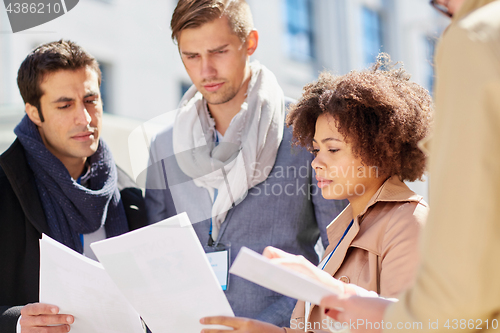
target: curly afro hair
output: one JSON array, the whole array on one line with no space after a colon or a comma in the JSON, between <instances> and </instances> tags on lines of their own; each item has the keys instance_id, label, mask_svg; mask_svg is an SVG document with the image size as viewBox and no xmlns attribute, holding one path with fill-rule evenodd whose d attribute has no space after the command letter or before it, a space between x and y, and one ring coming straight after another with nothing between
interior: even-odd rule
<instances>
[{"instance_id":1,"label":"curly afro hair","mask_svg":"<svg viewBox=\"0 0 500 333\"><path fill-rule=\"evenodd\" d=\"M292 106L287 116L287 126L293 126L293 143L311 149L317 118L323 114L331 115L335 121L339 132L351 146L354 155L361 158L363 164L378 167L379 173L388 177L396 175L403 181L414 181L421 178L425 170L425 155L417 146L418 142L428 135L432 119L432 100L427 90L415 83L409 81L409 76L402 67L398 66L400 63L393 64L387 54L383 53L377 57L377 62L370 70L354 71L342 76L335 76L324 71L317 81L305 86L300 100Z\"/></svg>"}]
</instances>

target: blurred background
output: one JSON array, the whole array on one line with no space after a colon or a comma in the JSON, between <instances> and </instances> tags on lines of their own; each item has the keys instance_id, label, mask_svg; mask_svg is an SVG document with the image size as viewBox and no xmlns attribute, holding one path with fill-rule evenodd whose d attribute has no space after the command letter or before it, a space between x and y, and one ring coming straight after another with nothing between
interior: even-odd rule
<instances>
[{"instance_id":1,"label":"blurred background","mask_svg":"<svg viewBox=\"0 0 500 333\"><path fill-rule=\"evenodd\" d=\"M175 109L182 95L192 85L180 59L176 45L171 41L170 18L178 0L80 0L78 5L61 17L37 27L13 35L4 6L0 7L0 153L8 148L15 137L12 130L24 114L24 106L16 84L17 71L28 52L39 44L64 38L77 42L95 56L100 63L103 76L101 89L105 114L103 136L110 146L119 165L132 174L129 149L127 145L129 133L143 123ZM259 45L253 57L273 71L286 95L299 99L303 85L316 79L321 71L328 70L337 74L344 74L353 69L365 68L375 61L376 55L381 51L389 53L394 61L402 61L406 70L412 75L412 80L432 91L434 78L432 59L438 37L449 22L432 8L427 0L247 0L252 10L255 26L259 33ZM410 187L427 198L427 183L416 182Z\"/></svg>"}]
</instances>

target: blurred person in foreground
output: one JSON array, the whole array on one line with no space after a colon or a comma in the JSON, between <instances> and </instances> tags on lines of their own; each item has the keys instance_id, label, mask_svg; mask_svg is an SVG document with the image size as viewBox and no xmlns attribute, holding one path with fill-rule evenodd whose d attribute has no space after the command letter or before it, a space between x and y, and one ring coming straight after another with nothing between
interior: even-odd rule
<instances>
[{"instance_id":1,"label":"blurred person in foreground","mask_svg":"<svg viewBox=\"0 0 500 333\"><path fill-rule=\"evenodd\" d=\"M242 246L261 252L269 245L303 256L316 263L320 261L314 248L320 235L325 249L328 245L326 226L345 208L345 201L327 201L321 197L310 167L311 157L305 149L291 149L291 131L285 128L286 103L284 94L273 73L258 61L250 62L250 57L257 49L259 36L254 27L250 8L244 0L179 0L171 19L172 37L177 43L181 59L193 84L183 97L173 126L159 133L152 141L150 155L154 165L148 169L146 194L149 222L154 223L186 211L201 242L207 252L229 251L229 261L218 265L229 267ZM253 318L279 325L287 325L296 301L235 276L229 277L226 269L220 281L235 315Z\"/></svg>"},{"instance_id":2,"label":"blurred person in foreground","mask_svg":"<svg viewBox=\"0 0 500 333\"><path fill-rule=\"evenodd\" d=\"M424 230L421 251L422 262L413 285L410 289L399 296L399 302L395 303L383 299L353 296L324 298L321 305L327 308L328 314L342 322L354 323L349 329L375 332L400 328L410 331L448 332L452 330L469 331L496 331L500 326L500 266L497 261L500 256L500 177L500 23L500 0L451 0L434 2L453 20L444 34L436 53L436 112L434 129L430 138L424 142L424 147L430 151L429 164L431 209L428 221ZM296 257L289 257L289 261L299 261Z\"/></svg>"},{"instance_id":3,"label":"blurred person in foreground","mask_svg":"<svg viewBox=\"0 0 500 333\"><path fill-rule=\"evenodd\" d=\"M110 151L104 141L100 139L103 113L100 91L101 75L97 61L80 46L70 41L61 40L39 46L26 56L19 69L17 82L25 105L26 114L14 131L18 139L0 157L0 289L0 329L1 333L58 332L67 332L75 319L71 314L59 314L58 306L39 303L39 275L40 261L39 240L44 233L72 249L94 259L96 258L89 246L92 242L119 235L147 224L144 201L141 191L125 173L116 166Z\"/></svg>"},{"instance_id":4,"label":"blurred person in foreground","mask_svg":"<svg viewBox=\"0 0 500 333\"><path fill-rule=\"evenodd\" d=\"M372 70L354 71L342 76L334 76L328 73L321 74L319 80L306 86L300 100L291 109L287 117L287 124L293 127L293 134L296 144L309 148L315 157L312 163L324 199L348 199L349 205L333 222L327 229L330 243L320 267L320 279L333 286L340 284L331 277L356 285L385 297L394 297L411 285L418 265L418 245L420 231L427 217L428 207L422 197L411 191L403 181L414 181L422 177L425 169L425 155L418 147L418 142L426 136L432 119L432 100L427 90L409 80L409 75L400 67L394 66L387 54L381 54ZM298 301L287 332L328 332L336 323L325 319L322 309L318 306ZM231 326L238 332L284 332L281 328L242 318L214 317L203 319L203 323ZM265 255L275 257L285 253L279 249L267 248ZM305 270L306 274L317 271L316 266L302 258L304 262L311 271ZM204 329L203 333L215 333L216 330Z\"/></svg>"}]
</instances>

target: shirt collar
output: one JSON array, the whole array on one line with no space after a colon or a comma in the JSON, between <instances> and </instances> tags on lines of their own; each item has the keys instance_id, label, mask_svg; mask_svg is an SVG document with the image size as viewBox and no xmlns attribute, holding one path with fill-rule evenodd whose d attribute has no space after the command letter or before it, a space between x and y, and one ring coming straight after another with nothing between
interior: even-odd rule
<instances>
[{"instance_id":1,"label":"shirt collar","mask_svg":"<svg viewBox=\"0 0 500 333\"><path fill-rule=\"evenodd\" d=\"M372 197L363 211L359 215L360 217L365 214L367 210L378 202L404 202L413 201L418 202L422 200L422 196L419 195L413 192L405 183L400 180L398 176L394 175L386 180L378 190Z\"/></svg>"},{"instance_id":2,"label":"shirt collar","mask_svg":"<svg viewBox=\"0 0 500 333\"><path fill-rule=\"evenodd\" d=\"M87 188L89 188L90 185L91 171L90 165L87 158L87 160L85 164L84 169L81 176L77 179L77 182L81 185Z\"/></svg>"}]
</instances>

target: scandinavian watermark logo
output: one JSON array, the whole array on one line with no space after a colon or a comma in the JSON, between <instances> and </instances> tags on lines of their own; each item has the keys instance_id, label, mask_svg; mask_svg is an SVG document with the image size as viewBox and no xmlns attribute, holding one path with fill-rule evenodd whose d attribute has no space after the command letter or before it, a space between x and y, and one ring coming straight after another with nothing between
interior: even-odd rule
<instances>
[{"instance_id":1,"label":"scandinavian watermark logo","mask_svg":"<svg viewBox=\"0 0 500 333\"><path fill-rule=\"evenodd\" d=\"M72 9L78 4L79 0L4 0L5 6L13 33L23 31L40 25L55 19L65 14Z\"/></svg>"}]
</instances>

